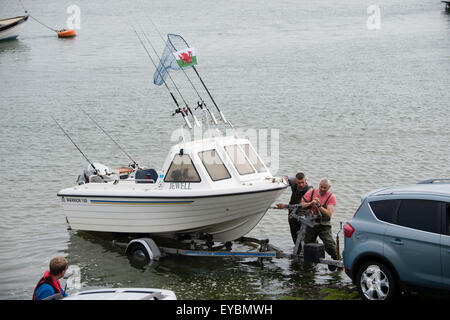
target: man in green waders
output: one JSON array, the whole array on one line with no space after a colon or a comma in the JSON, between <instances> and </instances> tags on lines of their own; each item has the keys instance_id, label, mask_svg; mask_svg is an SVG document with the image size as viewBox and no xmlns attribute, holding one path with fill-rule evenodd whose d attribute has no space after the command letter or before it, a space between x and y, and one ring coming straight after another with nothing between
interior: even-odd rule
<instances>
[{"instance_id":1,"label":"man in green waders","mask_svg":"<svg viewBox=\"0 0 450 320\"><path fill-rule=\"evenodd\" d=\"M300 172L294 177L287 177L292 192L290 200L289 205L300 204L301 200L305 193L313 187L308 185L304 173ZM301 222L296 219L292 217L293 209L289 209L288 220L290 228L291 236L295 245L297 238L297 234L301 227ZM280 203L276 206L281 209L285 208L288 206L285 204ZM298 249L301 250L301 248Z\"/></svg>"},{"instance_id":2,"label":"man in green waders","mask_svg":"<svg viewBox=\"0 0 450 320\"><path fill-rule=\"evenodd\" d=\"M335 207L337 203L336 198L329 190L331 186L329 179L322 179L320 182L319 188L315 189L310 189L303 197L301 202L302 208L311 210L312 214L316 214L321 213L322 217L319 224L312 228L308 227L306 228L305 237L305 243L315 243L318 236L322 240L326 252L330 255L333 260L337 260L336 243L333 238L330 221Z\"/></svg>"}]
</instances>

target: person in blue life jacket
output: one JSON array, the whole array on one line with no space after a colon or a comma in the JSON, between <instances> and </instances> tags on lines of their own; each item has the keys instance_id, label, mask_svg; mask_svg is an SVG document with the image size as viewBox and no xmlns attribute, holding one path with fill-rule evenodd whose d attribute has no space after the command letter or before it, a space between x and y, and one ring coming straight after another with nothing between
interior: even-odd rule
<instances>
[{"instance_id":1,"label":"person in blue life jacket","mask_svg":"<svg viewBox=\"0 0 450 320\"><path fill-rule=\"evenodd\" d=\"M63 278L65 274L68 267L68 263L66 259L60 256L52 258L49 264L49 270L45 271L44 275L38 282L34 290L33 296L33 300L42 300L51 296L55 294L60 293L64 297L68 296L67 295L59 283L59 279Z\"/></svg>"}]
</instances>

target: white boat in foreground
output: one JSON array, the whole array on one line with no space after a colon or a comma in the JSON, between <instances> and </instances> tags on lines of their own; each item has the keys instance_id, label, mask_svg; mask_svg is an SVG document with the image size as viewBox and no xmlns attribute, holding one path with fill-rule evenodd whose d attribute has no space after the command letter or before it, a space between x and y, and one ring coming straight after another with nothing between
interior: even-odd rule
<instances>
[{"instance_id":1,"label":"white boat in foreground","mask_svg":"<svg viewBox=\"0 0 450 320\"><path fill-rule=\"evenodd\" d=\"M215 137L177 144L171 148L161 171L157 172L153 169L137 170L121 178L119 172L94 163L100 174L85 174L85 183L62 190L58 193L69 224L73 229L91 231L152 234L179 239L208 237L213 241L223 242L235 240L250 232L264 216L270 206L288 185L283 179L273 177L248 140L229 136L227 137Z\"/></svg>"},{"instance_id":2,"label":"white boat in foreground","mask_svg":"<svg viewBox=\"0 0 450 320\"><path fill-rule=\"evenodd\" d=\"M26 15L24 16L20 16L12 18L4 19L0 20L0 41L2 40L6 40L13 39L17 38L20 32L24 26L29 17L30 16Z\"/></svg>"},{"instance_id":3,"label":"white boat in foreground","mask_svg":"<svg viewBox=\"0 0 450 320\"><path fill-rule=\"evenodd\" d=\"M101 288L103 289L92 290L80 292L72 294L66 297L61 300L177 300L176 296L174 292L170 290L147 288Z\"/></svg>"}]
</instances>

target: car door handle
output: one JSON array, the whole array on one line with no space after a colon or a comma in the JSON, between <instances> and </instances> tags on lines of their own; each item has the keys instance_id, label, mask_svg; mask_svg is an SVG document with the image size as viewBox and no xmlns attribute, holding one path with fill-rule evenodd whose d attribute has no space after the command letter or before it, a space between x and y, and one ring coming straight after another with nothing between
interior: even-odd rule
<instances>
[{"instance_id":1,"label":"car door handle","mask_svg":"<svg viewBox=\"0 0 450 320\"><path fill-rule=\"evenodd\" d=\"M398 245L402 245L404 244L403 241L402 241L399 239L396 239L389 241L393 244Z\"/></svg>"}]
</instances>

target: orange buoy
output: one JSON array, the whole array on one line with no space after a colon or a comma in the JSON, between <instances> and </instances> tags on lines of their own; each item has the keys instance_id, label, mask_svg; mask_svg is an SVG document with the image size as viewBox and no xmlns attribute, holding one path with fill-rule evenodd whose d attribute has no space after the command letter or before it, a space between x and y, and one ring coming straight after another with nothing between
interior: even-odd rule
<instances>
[{"instance_id":1,"label":"orange buoy","mask_svg":"<svg viewBox=\"0 0 450 320\"><path fill-rule=\"evenodd\" d=\"M65 38L72 37L76 36L76 33L74 29L66 30L68 29L63 29L59 31L58 32L58 37L61 38Z\"/></svg>"}]
</instances>

